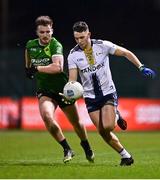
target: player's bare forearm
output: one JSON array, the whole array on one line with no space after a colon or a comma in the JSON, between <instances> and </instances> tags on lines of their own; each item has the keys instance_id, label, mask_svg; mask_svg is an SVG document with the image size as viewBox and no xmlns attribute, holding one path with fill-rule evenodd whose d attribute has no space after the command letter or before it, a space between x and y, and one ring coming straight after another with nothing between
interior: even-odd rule
<instances>
[{"instance_id":1,"label":"player's bare forearm","mask_svg":"<svg viewBox=\"0 0 160 180\"><path fill-rule=\"evenodd\" d=\"M150 68L146 68L132 52L122 47L117 47L116 51L115 51L114 55L120 56L124 56L125 57L136 66L145 77L147 77L152 78L152 79L156 77L156 73L151 69Z\"/></svg>"},{"instance_id":2,"label":"player's bare forearm","mask_svg":"<svg viewBox=\"0 0 160 180\"><path fill-rule=\"evenodd\" d=\"M127 51L126 56L124 56L138 68L141 66L142 66L142 64L139 60L131 51Z\"/></svg>"},{"instance_id":3,"label":"player's bare forearm","mask_svg":"<svg viewBox=\"0 0 160 180\"><path fill-rule=\"evenodd\" d=\"M72 69L69 69L69 81L77 81L77 74L78 72L76 68Z\"/></svg>"},{"instance_id":4,"label":"player's bare forearm","mask_svg":"<svg viewBox=\"0 0 160 180\"><path fill-rule=\"evenodd\" d=\"M52 63L52 64L47 65L49 66L37 66L37 68L38 72L52 74L61 73L62 71L62 69L60 65L59 64Z\"/></svg>"},{"instance_id":5,"label":"player's bare forearm","mask_svg":"<svg viewBox=\"0 0 160 180\"><path fill-rule=\"evenodd\" d=\"M141 66L142 66L142 64L138 58L137 58L135 54L128 50L122 47L120 47L118 46L116 50L114 55L119 56L123 56L129 60L131 62L138 68Z\"/></svg>"},{"instance_id":6,"label":"player's bare forearm","mask_svg":"<svg viewBox=\"0 0 160 180\"><path fill-rule=\"evenodd\" d=\"M53 56L52 57L52 63L46 66L37 66L38 73L39 72L51 74L61 73L63 70L63 60L64 62L63 57L63 55L55 55Z\"/></svg>"}]
</instances>

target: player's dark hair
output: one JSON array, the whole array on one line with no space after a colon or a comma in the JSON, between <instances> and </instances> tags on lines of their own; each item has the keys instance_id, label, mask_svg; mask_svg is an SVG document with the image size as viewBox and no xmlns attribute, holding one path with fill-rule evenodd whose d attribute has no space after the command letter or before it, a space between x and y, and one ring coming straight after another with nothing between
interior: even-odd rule
<instances>
[{"instance_id":1,"label":"player's dark hair","mask_svg":"<svg viewBox=\"0 0 160 180\"><path fill-rule=\"evenodd\" d=\"M35 21L36 26L43 25L44 26L51 25L52 27L53 23L53 20L48 16L41 16L37 17L37 19Z\"/></svg>"},{"instance_id":2,"label":"player's dark hair","mask_svg":"<svg viewBox=\"0 0 160 180\"><path fill-rule=\"evenodd\" d=\"M73 26L73 31L79 32L83 32L84 31L89 30L89 28L86 22L83 21L80 21L76 22Z\"/></svg>"}]
</instances>

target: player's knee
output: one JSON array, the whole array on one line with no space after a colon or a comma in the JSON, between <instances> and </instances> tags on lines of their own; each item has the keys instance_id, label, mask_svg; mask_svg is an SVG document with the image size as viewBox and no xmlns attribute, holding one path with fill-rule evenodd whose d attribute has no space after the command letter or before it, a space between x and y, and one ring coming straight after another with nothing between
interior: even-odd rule
<instances>
[{"instance_id":1,"label":"player's knee","mask_svg":"<svg viewBox=\"0 0 160 180\"><path fill-rule=\"evenodd\" d=\"M99 133L103 138L104 140L105 138L105 141L109 142L111 139L110 131L106 131L104 128L100 128L102 129L99 129Z\"/></svg>"},{"instance_id":2,"label":"player's knee","mask_svg":"<svg viewBox=\"0 0 160 180\"><path fill-rule=\"evenodd\" d=\"M46 127L50 132L50 129L54 129L57 130L58 129L57 124L55 120L52 115L49 114L51 113L45 113L42 117Z\"/></svg>"},{"instance_id":3,"label":"player's knee","mask_svg":"<svg viewBox=\"0 0 160 180\"><path fill-rule=\"evenodd\" d=\"M103 137L107 137L106 136L110 137L110 132L113 131L114 127L112 126L104 126L98 129L99 134ZM110 139L109 137L108 140Z\"/></svg>"},{"instance_id":4,"label":"player's knee","mask_svg":"<svg viewBox=\"0 0 160 180\"><path fill-rule=\"evenodd\" d=\"M108 135L111 131L112 130L108 127L103 128L105 127L100 127L102 128L98 128L100 129L98 130L100 135L102 136L106 136L107 133Z\"/></svg>"},{"instance_id":5,"label":"player's knee","mask_svg":"<svg viewBox=\"0 0 160 180\"><path fill-rule=\"evenodd\" d=\"M42 117L45 122L49 122L52 121L52 117L49 112L45 112L47 113L43 113Z\"/></svg>"},{"instance_id":6,"label":"player's knee","mask_svg":"<svg viewBox=\"0 0 160 180\"><path fill-rule=\"evenodd\" d=\"M105 130L103 128L99 128L101 129L98 129L99 134L103 137L105 134Z\"/></svg>"},{"instance_id":7,"label":"player's knee","mask_svg":"<svg viewBox=\"0 0 160 180\"><path fill-rule=\"evenodd\" d=\"M103 125L103 130L104 128L105 132L109 132L113 131L114 127L113 125L109 124L104 126Z\"/></svg>"}]
</instances>

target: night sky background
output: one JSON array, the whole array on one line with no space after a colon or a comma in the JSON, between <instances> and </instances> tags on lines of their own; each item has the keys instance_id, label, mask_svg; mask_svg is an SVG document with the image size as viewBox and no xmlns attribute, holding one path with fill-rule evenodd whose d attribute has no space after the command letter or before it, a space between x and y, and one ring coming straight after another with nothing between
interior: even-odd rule
<instances>
[{"instance_id":1,"label":"night sky background","mask_svg":"<svg viewBox=\"0 0 160 180\"><path fill-rule=\"evenodd\" d=\"M11 48L15 48L18 46L24 46L25 42L30 38L35 38L35 29L34 22L37 16L42 15L48 15L52 17L54 21L54 29L55 27L54 35L62 42L64 46L71 47L75 44L72 35L72 26L74 22L81 20L86 21L90 27L90 30L93 38L107 39L124 46L128 48L140 49L153 48L160 48L160 34L159 36L160 30L159 24L160 18L160 0L62 0L25 0L1 0L1 4L8 1L8 10L6 10L7 17L5 16L7 23L5 23L5 33L7 34L5 41L7 47ZM4 10L4 4L1 8L1 17ZM4 24L4 19L1 18L1 26ZM2 33L3 28L1 28L1 36L4 37ZM1 41L1 48L3 45Z\"/></svg>"}]
</instances>

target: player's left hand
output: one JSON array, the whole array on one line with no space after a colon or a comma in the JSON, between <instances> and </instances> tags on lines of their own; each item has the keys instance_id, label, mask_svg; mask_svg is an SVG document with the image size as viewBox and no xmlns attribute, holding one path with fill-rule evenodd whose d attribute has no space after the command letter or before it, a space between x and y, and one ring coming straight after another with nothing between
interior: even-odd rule
<instances>
[{"instance_id":1,"label":"player's left hand","mask_svg":"<svg viewBox=\"0 0 160 180\"><path fill-rule=\"evenodd\" d=\"M148 68L143 65L143 67L142 65L139 69L142 74L146 77L153 78L151 79L155 78L156 74L152 69Z\"/></svg>"},{"instance_id":2,"label":"player's left hand","mask_svg":"<svg viewBox=\"0 0 160 180\"><path fill-rule=\"evenodd\" d=\"M62 100L64 103L69 105L74 104L75 100L76 99L67 99L63 93L59 93L59 94L62 98Z\"/></svg>"},{"instance_id":3,"label":"player's left hand","mask_svg":"<svg viewBox=\"0 0 160 180\"><path fill-rule=\"evenodd\" d=\"M31 73L35 74L38 70L37 71L37 66L32 65L30 68L29 68Z\"/></svg>"},{"instance_id":4,"label":"player's left hand","mask_svg":"<svg viewBox=\"0 0 160 180\"><path fill-rule=\"evenodd\" d=\"M30 71L30 68L25 68L26 77L32 80L34 78L34 74Z\"/></svg>"}]
</instances>

